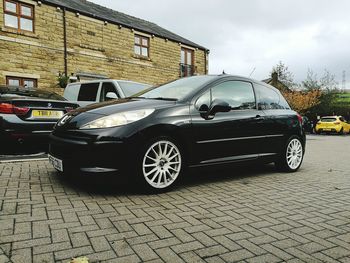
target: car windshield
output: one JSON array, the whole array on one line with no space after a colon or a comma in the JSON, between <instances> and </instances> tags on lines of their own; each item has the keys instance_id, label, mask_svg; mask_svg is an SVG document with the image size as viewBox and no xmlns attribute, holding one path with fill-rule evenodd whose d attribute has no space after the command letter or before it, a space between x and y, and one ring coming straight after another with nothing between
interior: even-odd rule
<instances>
[{"instance_id":1,"label":"car windshield","mask_svg":"<svg viewBox=\"0 0 350 263\"><path fill-rule=\"evenodd\" d=\"M204 84L210 80L214 78L214 76L196 76L192 77L184 78L165 84L160 86L137 94L135 96L147 98L160 99L180 100L191 94L191 93L195 91Z\"/></svg>"},{"instance_id":2,"label":"car windshield","mask_svg":"<svg viewBox=\"0 0 350 263\"><path fill-rule=\"evenodd\" d=\"M55 100L66 101L66 99L56 93L42 90L36 90L16 89L5 89L7 90L2 89L1 91L0 89L0 97L18 97L22 96L29 97L41 98L42 99Z\"/></svg>"},{"instance_id":3,"label":"car windshield","mask_svg":"<svg viewBox=\"0 0 350 263\"><path fill-rule=\"evenodd\" d=\"M145 90L146 89L151 87L150 85L138 83L130 82L119 81L118 83L121 88L122 89L125 96L128 97L133 95L137 93L139 93Z\"/></svg>"},{"instance_id":4,"label":"car windshield","mask_svg":"<svg viewBox=\"0 0 350 263\"><path fill-rule=\"evenodd\" d=\"M336 120L336 118L321 118L321 122L335 122Z\"/></svg>"}]
</instances>

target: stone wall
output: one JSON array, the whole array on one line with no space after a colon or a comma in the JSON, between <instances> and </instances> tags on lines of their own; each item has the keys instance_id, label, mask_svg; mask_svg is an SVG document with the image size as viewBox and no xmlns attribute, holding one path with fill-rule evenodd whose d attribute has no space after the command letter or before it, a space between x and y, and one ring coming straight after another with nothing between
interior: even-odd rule
<instances>
[{"instance_id":1,"label":"stone wall","mask_svg":"<svg viewBox=\"0 0 350 263\"><path fill-rule=\"evenodd\" d=\"M159 84L179 78L180 53L182 44L140 32L124 27L67 11L66 15L68 62L68 75L80 72L105 75L110 78L131 80L153 84ZM0 23L1 27L0 34L0 84L5 84L7 76L17 76L38 79L39 88L51 89L62 94L62 89L57 87L57 77L59 72L64 72L64 42L63 19L63 10L58 10L56 7L44 4L38 5L37 1L26 0L20 1L33 5L35 10L35 33L19 33L15 30L4 27L3 0L0 0ZM150 59L138 58L134 53L134 33L150 37ZM194 48L196 72L200 74L206 74L206 55L204 50Z\"/></svg>"}]
</instances>

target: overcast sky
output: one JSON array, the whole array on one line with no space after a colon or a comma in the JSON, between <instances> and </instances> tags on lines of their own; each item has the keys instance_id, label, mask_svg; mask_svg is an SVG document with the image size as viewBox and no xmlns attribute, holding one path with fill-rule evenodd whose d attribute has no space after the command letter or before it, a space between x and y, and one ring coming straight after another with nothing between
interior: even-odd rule
<instances>
[{"instance_id":1,"label":"overcast sky","mask_svg":"<svg viewBox=\"0 0 350 263\"><path fill-rule=\"evenodd\" d=\"M160 0L91 0L96 3L155 23L194 42L204 46L210 49L209 72L215 74L223 71L227 73L248 76L255 70L251 77L261 80L269 77L272 67L280 61L284 62L294 75L295 80L299 82L304 79L309 67L321 77L325 68L335 75L341 87L343 70L347 71L347 88L350 88L350 0L344 0L331 1L327 0L234 0Z\"/></svg>"}]
</instances>

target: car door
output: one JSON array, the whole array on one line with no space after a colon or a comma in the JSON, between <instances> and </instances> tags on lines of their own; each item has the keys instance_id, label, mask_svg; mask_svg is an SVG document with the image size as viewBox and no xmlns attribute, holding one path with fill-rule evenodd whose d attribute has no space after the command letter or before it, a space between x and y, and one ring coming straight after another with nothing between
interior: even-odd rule
<instances>
[{"instance_id":1,"label":"car door","mask_svg":"<svg viewBox=\"0 0 350 263\"><path fill-rule=\"evenodd\" d=\"M207 89L195 99L190 109L193 129L194 152L193 161L198 164L208 164L222 162L230 162L245 159L253 159L257 158L260 152L260 146L264 138L264 113L257 110L255 96L252 83L244 81L232 80L228 80L217 84ZM215 100L221 100L226 102L231 106L232 110L228 112L218 112L213 116L208 118L203 111L204 108L210 108Z\"/></svg>"}]
</instances>

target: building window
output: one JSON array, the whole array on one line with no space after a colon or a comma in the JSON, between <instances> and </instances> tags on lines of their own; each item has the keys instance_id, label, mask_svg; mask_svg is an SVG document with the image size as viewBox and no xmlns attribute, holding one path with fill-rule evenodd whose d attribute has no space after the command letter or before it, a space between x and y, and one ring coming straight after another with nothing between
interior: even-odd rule
<instances>
[{"instance_id":1,"label":"building window","mask_svg":"<svg viewBox=\"0 0 350 263\"><path fill-rule=\"evenodd\" d=\"M15 77L10 76L6 77L6 84L10 86L21 86L31 88L36 88L37 86L37 81L38 80L29 78Z\"/></svg>"},{"instance_id":2,"label":"building window","mask_svg":"<svg viewBox=\"0 0 350 263\"><path fill-rule=\"evenodd\" d=\"M190 49L182 48L181 49L181 54L180 73L180 77L184 77L191 76L194 74L194 51Z\"/></svg>"},{"instance_id":3,"label":"building window","mask_svg":"<svg viewBox=\"0 0 350 263\"><path fill-rule=\"evenodd\" d=\"M6 27L17 29L19 31L25 31L34 32L34 7L31 5L26 4L15 1L5 0L4 3L4 23Z\"/></svg>"},{"instance_id":4,"label":"building window","mask_svg":"<svg viewBox=\"0 0 350 263\"><path fill-rule=\"evenodd\" d=\"M139 35L135 35L134 47L134 51L136 55L142 56L145 57L149 57L149 38L144 36Z\"/></svg>"}]
</instances>

